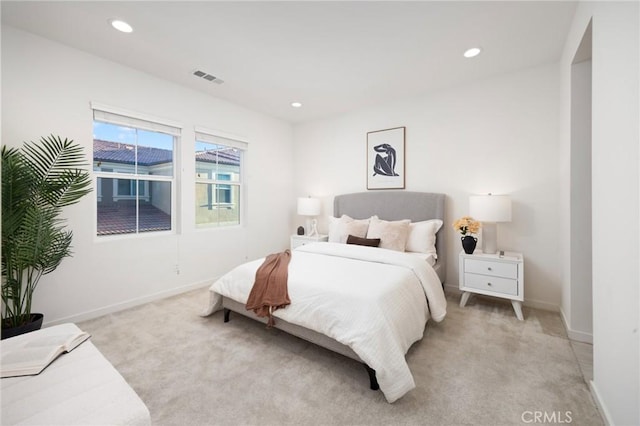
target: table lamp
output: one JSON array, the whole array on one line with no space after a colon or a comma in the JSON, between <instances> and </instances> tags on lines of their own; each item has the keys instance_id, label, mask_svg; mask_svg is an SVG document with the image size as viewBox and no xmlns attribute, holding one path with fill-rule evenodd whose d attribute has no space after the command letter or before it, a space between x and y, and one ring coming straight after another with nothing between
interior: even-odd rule
<instances>
[{"instance_id":1,"label":"table lamp","mask_svg":"<svg viewBox=\"0 0 640 426\"><path fill-rule=\"evenodd\" d=\"M314 236L318 235L317 226L317 221L314 217L319 215L321 211L321 204L320 199L308 197L306 198L298 198L297 203L297 214L303 216L307 216L305 229L308 236Z\"/></svg>"},{"instance_id":2,"label":"table lamp","mask_svg":"<svg viewBox=\"0 0 640 426\"><path fill-rule=\"evenodd\" d=\"M472 217L477 220L483 222L482 230L483 248L483 252L489 254L497 253L497 222L511 222L511 201L508 195L493 195L489 193L488 195L480 195L470 196L469 201L469 212Z\"/></svg>"}]
</instances>

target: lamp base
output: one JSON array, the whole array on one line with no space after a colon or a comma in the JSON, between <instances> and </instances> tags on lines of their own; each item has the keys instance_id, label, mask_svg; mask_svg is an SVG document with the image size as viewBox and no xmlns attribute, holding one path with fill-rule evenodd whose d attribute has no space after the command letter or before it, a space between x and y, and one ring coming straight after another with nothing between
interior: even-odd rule
<instances>
[{"instance_id":1,"label":"lamp base","mask_svg":"<svg viewBox=\"0 0 640 426\"><path fill-rule=\"evenodd\" d=\"M311 237L316 236L318 235L317 226L317 221L316 219L312 219L311 224L311 228L309 233L308 231L308 236Z\"/></svg>"},{"instance_id":2,"label":"lamp base","mask_svg":"<svg viewBox=\"0 0 640 426\"><path fill-rule=\"evenodd\" d=\"M482 249L483 253L488 254L493 254L497 253L497 224L493 222L483 222L482 231Z\"/></svg>"},{"instance_id":3,"label":"lamp base","mask_svg":"<svg viewBox=\"0 0 640 426\"><path fill-rule=\"evenodd\" d=\"M306 222L305 227L306 235L310 237L316 236L318 235L317 226L317 219L313 218L315 219L307 219Z\"/></svg>"}]
</instances>

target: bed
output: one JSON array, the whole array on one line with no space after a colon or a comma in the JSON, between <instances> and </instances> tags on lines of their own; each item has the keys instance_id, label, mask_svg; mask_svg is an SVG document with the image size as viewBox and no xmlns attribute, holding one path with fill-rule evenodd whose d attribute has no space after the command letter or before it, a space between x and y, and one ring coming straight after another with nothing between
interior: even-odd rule
<instances>
[{"instance_id":1,"label":"bed","mask_svg":"<svg viewBox=\"0 0 640 426\"><path fill-rule=\"evenodd\" d=\"M275 327L362 363L369 375L371 389L381 389L388 402L394 402L416 386L405 359L406 353L411 345L422 338L426 323L430 318L440 322L446 314L446 305L442 285L446 277L446 253L443 227L445 195L441 194L403 191L382 191L338 195L334 199L334 216L331 220L329 241L304 245L292 251L288 283L291 304L285 308L274 311ZM224 322L229 322L231 311L265 322L266 318L259 318L244 307L253 283L255 272L264 259L257 259L237 267L216 281L210 288L210 300L203 316L224 309ZM401 243L388 237L394 233L370 234L376 230L395 229L410 220L412 236L424 236L416 231L428 224L433 232L428 252L410 252L389 248L396 244L409 248L408 239ZM380 247L371 247L358 244L345 244L345 233L361 232L365 223L365 237L382 237Z\"/></svg>"}]
</instances>

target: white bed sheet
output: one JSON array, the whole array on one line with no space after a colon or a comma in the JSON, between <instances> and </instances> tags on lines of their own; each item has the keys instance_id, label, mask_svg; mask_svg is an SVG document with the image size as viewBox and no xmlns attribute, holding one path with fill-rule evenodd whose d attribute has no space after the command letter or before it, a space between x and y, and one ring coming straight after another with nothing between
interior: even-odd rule
<instances>
[{"instance_id":1,"label":"white bed sheet","mask_svg":"<svg viewBox=\"0 0 640 426\"><path fill-rule=\"evenodd\" d=\"M324 334L351 348L365 363L375 370L380 388L389 402L394 402L416 386L404 356L411 345L422 338L427 320L431 317L439 322L446 316L446 302L439 279L432 267L418 257L385 249L335 243L316 243L303 246L293 251L289 269L288 289L292 304L274 312L274 316L289 322ZM219 279L211 287L209 314L222 308L222 295L244 304L253 285L256 271L264 259L260 259L241 265Z\"/></svg>"}]
</instances>

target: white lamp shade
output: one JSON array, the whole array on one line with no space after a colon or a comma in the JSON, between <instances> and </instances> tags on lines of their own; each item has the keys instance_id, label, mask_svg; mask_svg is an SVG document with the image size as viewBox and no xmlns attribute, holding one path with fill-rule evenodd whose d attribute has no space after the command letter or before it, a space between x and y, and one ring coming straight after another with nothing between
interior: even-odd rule
<instances>
[{"instance_id":1,"label":"white lamp shade","mask_svg":"<svg viewBox=\"0 0 640 426\"><path fill-rule=\"evenodd\" d=\"M482 222L511 222L511 201L508 195L490 195L484 195L470 196L469 201L469 213L473 218Z\"/></svg>"},{"instance_id":2,"label":"white lamp shade","mask_svg":"<svg viewBox=\"0 0 640 426\"><path fill-rule=\"evenodd\" d=\"M297 203L297 214L304 216L318 216L321 211L321 204L320 199L308 197L306 198L298 198Z\"/></svg>"}]
</instances>

